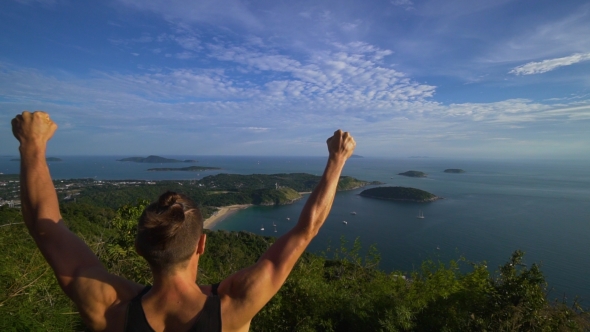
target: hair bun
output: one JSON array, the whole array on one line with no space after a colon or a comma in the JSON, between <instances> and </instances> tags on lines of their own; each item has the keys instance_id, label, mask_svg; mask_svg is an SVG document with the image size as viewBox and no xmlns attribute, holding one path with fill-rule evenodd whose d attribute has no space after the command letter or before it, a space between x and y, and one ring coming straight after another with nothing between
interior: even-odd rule
<instances>
[{"instance_id":1,"label":"hair bun","mask_svg":"<svg viewBox=\"0 0 590 332\"><path fill-rule=\"evenodd\" d=\"M158 206L162 209L166 209L177 203L177 200L181 199L181 196L175 192L167 191L166 193L162 194L159 198L158 202Z\"/></svg>"}]
</instances>

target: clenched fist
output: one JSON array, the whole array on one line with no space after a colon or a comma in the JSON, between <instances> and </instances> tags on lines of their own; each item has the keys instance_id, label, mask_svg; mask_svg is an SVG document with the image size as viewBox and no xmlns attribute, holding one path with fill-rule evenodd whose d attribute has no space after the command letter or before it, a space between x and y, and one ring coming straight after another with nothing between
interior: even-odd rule
<instances>
[{"instance_id":1,"label":"clenched fist","mask_svg":"<svg viewBox=\"0 0 590 332\"><path fill-rule=\"evenodd\" d=\"M57 125L50 119L49 114L41 111L37 111L32 113L25 111L21 114L16 116L11 122L13 134L20 143L22 147L29 144L41 144L45 145L47 142L53 135L57 128Z\"/></svg>"},{"instance_id":2,"label":"clenched fist","mask_svg":"<svg viewBox=\"0 0 590 332\"><path fill-rule=\"evenodd\" d=\"M327 139L328 150L330 154L330 158L342 159L344 161L348 159L352 154L355 148L356 144L353 137L347 132L343 132L339 129L340 130L335 131L333 136Z\"/></svg>"}]
</instances>

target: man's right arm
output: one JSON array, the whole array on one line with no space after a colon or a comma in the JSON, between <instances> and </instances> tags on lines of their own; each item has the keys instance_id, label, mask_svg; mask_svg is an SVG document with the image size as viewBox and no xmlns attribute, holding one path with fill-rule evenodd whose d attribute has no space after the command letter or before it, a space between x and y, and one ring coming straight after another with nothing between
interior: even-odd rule
<instances>
[{"instance_id":1,"label":"man's right arm","mask_svg":"<svg viewBox=\"0 0 590 332\"><path fill-rule=\"evenodd\" d=\"M317 234L330 212L343 166L352 153L356 144L354 140L348 133L338 130L327 141L329 153L329 157L327 165L319 183L308 199L303 209L296 226L276 241L260 258L256 264L238 272L222 282L219 288L219 294L222 298L227 295L230 299L227 303L227 311L232 314L223 316L224 326L230 330L239 330L251 320L254 316L278 291L292 270L295 264L310 242Z\"/></svg>"}]
</instances>

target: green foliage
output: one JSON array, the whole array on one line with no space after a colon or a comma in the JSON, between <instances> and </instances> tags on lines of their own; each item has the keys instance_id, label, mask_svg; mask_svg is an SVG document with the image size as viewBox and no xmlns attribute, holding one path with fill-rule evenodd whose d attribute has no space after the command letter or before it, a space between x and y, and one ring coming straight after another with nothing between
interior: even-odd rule
<instances>
[{"instance_id":1,"label":"green foliage","mask_svg":"<svg viewBox=\"0 0 590 332\"><path fill-rule=\"evenodd\" d=\"M518 251L494 274L490 274L484 262L472 264L469 272L462 272L467 260L461 259L447 263L425 261L420 269L410 274L397 271L387 273L378 269L379 255L374 246L364 253L357 238L351 245L342 239L339 246L329 247L323 255L304 254L279 292L252 320L251 331L586 331L590 329L590 317L579 304L552 303L547 300L545 279L537 265L523 265L523 252ZM0 206L0 218L5 226L0 225L0 271L0 331L71 331L84 329L74 306L61 291L52 273L24 227L19 210ZM63 206L64 214L72 219L67 223L83 237L110 271L143 284L152 284L150 268L134 249L137 220L148 202L144 200L132 205L126 205L115 211L96 206L70 203ZM200 262L197 282L201 284L217 283L238 270L251 265L274 243L275 239L244 232L206 231L208 239L206 251Z\"/></svg>"},{"instance_id":2,"label":"green foliage","mask_svg":"<svg viewBox=\"0 0 590 332\"><path fill-rule=\"evenodd\" d=\"M38 250L22 221L22 216L19 210L2 206L0 210L0 219L3 223L0 228L0 279L0 331L69 331L82 329L81 319L76 313L76 309L71 302L62 292L51 270Z\"/></svg>"}]
</instances>

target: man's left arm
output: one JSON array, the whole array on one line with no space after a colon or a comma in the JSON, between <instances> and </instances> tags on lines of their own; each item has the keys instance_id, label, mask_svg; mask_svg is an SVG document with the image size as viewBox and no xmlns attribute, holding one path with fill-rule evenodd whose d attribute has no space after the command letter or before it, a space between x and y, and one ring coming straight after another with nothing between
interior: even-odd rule
<instances>
[{"instance_id":1,"label":"man's left arm","mask_svg":"<svg viewBox=\"0 0 590 332\"><path fill-rule=\"evenodd\" d=\"M43 255L53 270L61 288L82 310L88 309L92 311L105 309L116 300L117 295L114 288L110 286L117 277L110 275L90 248L78 237L66 227L60 213L57 195L51 178L46 160L46 147L47 143L57 129L57 125L50 119L48 114L43 112L25 112L16 116L12 121L13 134L20 142L21 167L20 172L21 202L23 218L29 232ZM87 303L90 299L98 305L95 309L89 308Z\"/></svg>"}]
</instances>

